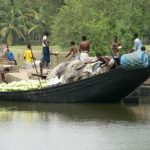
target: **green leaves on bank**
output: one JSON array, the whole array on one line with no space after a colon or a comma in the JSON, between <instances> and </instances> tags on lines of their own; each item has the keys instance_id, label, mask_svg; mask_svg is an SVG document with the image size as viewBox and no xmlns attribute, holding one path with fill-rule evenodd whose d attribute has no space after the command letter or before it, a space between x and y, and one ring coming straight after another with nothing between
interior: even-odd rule
<instances>
[{"instance_id":1,"label":"green leaves on bank","mask_svg":"<svg viewBox=\"0 0 150 150\"><path fill-rule=\"evenodd\" d=\"M112 42L114 36L117 35L121 41L124 49L126 51L132 47L133 41L132 36L134 32L138 32L140 37L144 39L145 38L145 34L149 32L150 28L149 23L150 25L150 17L148 8L150 7L150 0L113 0L109 1L99 0L71 0L65 4L67 5L62 6L59 12L55 18L54 23L52 27L52 37L55 43L60 43L63 45L69 45L69 40L75 40L78 45L79 42L83 34L87 35L88 38L91 42L91 48L94 52L102 48L105 53L109 52L109 46Z\"/></svg>"},{"instance_id":2,"label":"green leaves on bank","mask_svg":"<svg viewBox=\"0 0 150 150\"><path fill-rule=\"evenodd\" d=\"M144 41L150 38L150 17L149 12L150 4L150 0L4 0L0 0L0 38L1 42L7 42L11 44L17 44L21 41L36 40L40 40L45 30L49 31L51 35L51 44L61 45L69 47L70 40L74 40L78 45L82 35L87 35L88 39L91 43L91 50L92 52L100 50L104 53L108 53L110 51L108 49L112 42L114 36L117 35L121 41L124 51L126 51L132 47L133 43L132 35L135 32L139 33L140 38Z\"/></svg>"}]
</instances>

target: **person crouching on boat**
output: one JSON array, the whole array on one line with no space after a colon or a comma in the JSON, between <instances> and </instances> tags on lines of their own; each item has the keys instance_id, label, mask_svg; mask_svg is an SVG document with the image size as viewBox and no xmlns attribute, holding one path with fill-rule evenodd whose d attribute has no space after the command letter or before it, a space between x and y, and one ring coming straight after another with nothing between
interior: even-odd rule
<instances>
[{"instance_id":1,"label":"person crouching on boat","mask_svg":"<svg viewBox=\"0 0 150 150\"><path fill-rule=\"evenodd\" d=\"M90 45L89 41L88 41L86 36L82 36L82 42L81 40L79 48L80 56L80 60L86 62L87 58L88 60L89 55Z\"/></svg>"},{"instance_id":2,"label":"person crouching on boat","mask_svg":"<svg viewBox=\"0 0 150 150\"><path fill-rule=\"evenodd\" d=\"M96 52L96 58L91 61L85 63L86 65L84 68L82 72L86 72L84 73L89 72L90 74L90 76L97 75L95 74L100 74L106 72L110 70L110 64L111 60L110 62L111 59L109 57L103 56L102 56L100 52Z\"/></svg>"},{"instance_id":3,"label":"person crouching on boat","mask_svg":"<svg viewBox=\"0 0 150 150\"><path fill-rule=\"evenodd\" d=\"M75 47L75 43L76 42L72 41L70 43L71 48L70 46L70 52L64 57L66 58L71 55L72 55L70 59L71 60L79 60L78 51L76 45Z\"/></svg>"},{"instance_id":4,"label":"person crouching on boat","mask_svg":"<svg viewBox=\"0 0 150 150\"><path fill-rule=\"evenodd\" d=\"M96 52L96 60L88 62L91 63L99 62L99 66L100 66L104 64L108 64L110 60L108 57L102 56L100 52Z\"/></svg>"},{"instance_id":5,"label":"person crouching on boat","mask_svg":"<svg viewBox=\"0 0 150 150\"><path fill-rule=\"evenodd\" d=\"M24 54L24 58L26 62L25 62L27 70L28 69L33 68L33 58L31 45L28 43L27 45L27 49Z\"/></svg>"},{"instance_id":6,"label":"person crouching on boat","mask_svg":"<svg viewBox=\"0 0 150 150\"><path fill-rule=\"evenodd\" d=\"M95 68L95 69L101 67L105 67L105 71L103 72L106 72L113 68L115 63L113 58L106 56L102 56L100 52L96 52L96 59L92 61L88 62L91 63L96 63Z\"/></svg>"}]
</instances>

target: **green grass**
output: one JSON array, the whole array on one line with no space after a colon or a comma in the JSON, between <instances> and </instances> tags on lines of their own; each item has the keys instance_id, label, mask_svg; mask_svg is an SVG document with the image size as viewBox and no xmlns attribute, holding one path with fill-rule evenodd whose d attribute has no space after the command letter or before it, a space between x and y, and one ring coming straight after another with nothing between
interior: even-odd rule
<instances>
[{"instance_id":1,"label":"green grass","mask_svg":"<svg viewBox=\"0 0 150 150\"><path fill-rule=\"evenodd\" d=\"M26 45L16 45L14 46L9 46L10 51L12 51L16 57L17 60L21 60L20 59L22 60L24 55L25 50L27 49ZM34 45L33 44L32 49L34 56L35 57L38 59L41 57L42 49L42 45ZM51 53L52 52L62 52L60 47L56 45L57 46L50 46Z\"/></svg>"},{"instance_id":2,"label":"green grass","mask_svg":"<svg viewBox=\"0 0 150 150\"><path fill-rule=\"evenodd\" d=\"M16 45L14 46L9 46L10 50L12 50L14 52L22 52L23 50L23 52L27 49L26 46L27 45ZM42 45L36 45L34 46L33 44L32 49L34 53L34 51L37 52L41 52L42 50ZM62 51L60 47L61 46L56 46L58 45L54 46L50 46L51 51L53 51L56 52L54 51L61 52Z\"/></svg>"}]
</instances>

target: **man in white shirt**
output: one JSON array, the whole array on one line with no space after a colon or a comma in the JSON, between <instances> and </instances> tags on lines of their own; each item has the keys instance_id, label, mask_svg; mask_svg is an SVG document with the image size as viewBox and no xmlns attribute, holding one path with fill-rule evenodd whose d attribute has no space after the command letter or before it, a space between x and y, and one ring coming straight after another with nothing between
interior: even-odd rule
<instances>
[{"instance_id":1,"label":"man in white shirt","mask_svg":"<svg viewBox=\"0 0 150 150\"><path fill-rule=\"evenodd\" d=\"M141 51L142 43L142 41L138 38L138 34L136 32L134 35L134 45L133 50L136 51Z\"/></svg>"},{"instance_id":2,"label":"man in white shirt","mask_svg":"<svg viewBox=\"0 0 150 150\"><path fill-rule=\"evenodd\" d=\"M43 67L48 67L50 60L50 55L54 55L57 56L57 53L54 53L50 52L49 46L49 42L48 39L49 33L46 31L44 34L43 38L42 39L42 44L43 48L42 52L42 56L40 64L40 71L42 76L43 72Z\"/></svg>"}]
</instances>

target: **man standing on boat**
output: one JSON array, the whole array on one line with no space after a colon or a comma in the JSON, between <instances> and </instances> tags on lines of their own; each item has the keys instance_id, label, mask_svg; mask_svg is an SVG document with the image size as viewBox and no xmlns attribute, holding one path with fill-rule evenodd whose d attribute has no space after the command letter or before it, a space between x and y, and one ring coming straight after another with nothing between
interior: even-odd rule
<instances>
[{"instance_id":1,"label":"man standing on boat","mask_svg":"<svg viewBox=\"0 0 150 150\"><path fill-rule=\"evenodd\" d=\"M42 53L42 66L48 67L48 65L50 61L50 54L49 47L49 43L48 39L49 33L46 31L44 34L43 38L42 39L42 44L43 48Z\"/></svg>"},{"instance_id":2,"label":"man standing on boat","mask_svg":"<svg viewBox=\"0 0 150 150\"><path fill-rule=\"evenodd\" d=\"M71 58L69 59L78 60L79 60L78 51L76 45L75 47L75 43L76 42L72 41L70 43L71 48L70 46L70 52L65 56L66 58L70 55L72 54Z\"/></svg>"},{"instance_id":3,"label":"man standing on boat","mask_svg":"<svg viewBox=\"0 0 150 150\"><path fill-rule=\"evenodd\" d=\"M112 45L113 53L114 58L118 66L119 64L120 66L120 54L121 56L120 52L121 54L120 50L122 47L119 41L118 42L118 38L119 37L115 36L114 41Z\"/></svg>"},{"instance_id":4,"label":"man standing on boat","mask_svg":"<svg viewBox=\"0 0 150 150\"><path fill-rule=\"evenodd\" d=\"M57 53L51 53L49 49L49 44L50 42L48 40L49 33L46 31L44 34L44 35L42 39L42 47L43 45L42 56L40 66L40 71L42 76L43 72L43 67L46 67L47 68L50 62L50 55L55 55L56 57Z\"/></svg>"},{"instance_id":5,"label":"man standing on boat","mask_svg":"<svg viewBox=\"0 0 150 150\"><path fill-rule=\"evenodd\" d=\"M89 56L90 45L89 41L88 41L86 36L82 36L82 42L81 40L79 48L80 56L80 60L85 61Z\"/></svg>"},{"instance_id":6,"label":"man standing on boat","mask_svg":"<svg viewBox=\"0 0 150 150\"><path fill-rule=\"evenodd\" d=\"M134 36L134 45L133 50L136 51L141 51L142 43L142 42L138 37L138 33L135 33Z\"/></svg>"}]
</instances>

